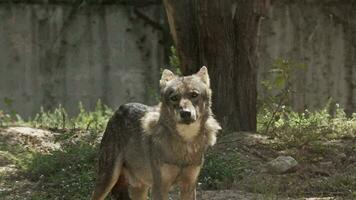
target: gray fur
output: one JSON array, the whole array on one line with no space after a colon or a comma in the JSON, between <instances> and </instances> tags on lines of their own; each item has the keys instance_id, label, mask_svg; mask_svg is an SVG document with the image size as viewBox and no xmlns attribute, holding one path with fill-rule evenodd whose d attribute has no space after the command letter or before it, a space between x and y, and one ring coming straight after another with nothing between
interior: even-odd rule
<instances>
[{"instance_id":1,"label":"gray fur","mask_svg":"<svg viewBox=\"0 0 356 200\"><path fill-rule=\"evenodd\" d=\"M213 117L211 110L211 95L210 84L207 70L204 66L197 74L191 76L179 77L170 72L165 70L160 81L161 89L161 102L158 106L152 107L136 103L122 105L109 121L101 143L99 163L99 170L95 190L92 199L104 199L110 191L119 199L130 199L128 195L130 188L131 198L135 200L146 200L148 188L152 188L152 196L154 200L167 200L169 190L173 184L178 184L181 189L181 199L188 200L194 200L197 177L203 164L204 153L208 147L215 144L216 134L221 128L219 124ZM182 110L192 113L189 119L179 117Z\"/></svg>"}]
</instances>

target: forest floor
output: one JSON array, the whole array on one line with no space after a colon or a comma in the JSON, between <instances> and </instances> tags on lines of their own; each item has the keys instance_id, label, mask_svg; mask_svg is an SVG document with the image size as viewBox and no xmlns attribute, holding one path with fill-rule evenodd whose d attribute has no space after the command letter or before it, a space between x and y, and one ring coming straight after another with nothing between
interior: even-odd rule
<instances>
[{"instance_id":1,"label":"forest floor","mask_svg":"<svg viewBox=\"0 0 356 200\"><path fill-rule=\"evenodd\" d=\"M246 199L356 199L356 138L348 137L303 144L299 146L289 146L275 139L262 135L243 132L220 135L216 146L209 150L199 183L198 199L208 200ZM97 150L97 144L100 139L97 135L77 130L64 131L35 129L27 127L8 127L0 129L0 198L5 200L16 199L89 199L95 177ZM297 160L298 165L286 173L273 173L269 171L268 162L281 155L291 156ZM177 199L173 191L171 199Z\"/></svg>"}]
</instances>

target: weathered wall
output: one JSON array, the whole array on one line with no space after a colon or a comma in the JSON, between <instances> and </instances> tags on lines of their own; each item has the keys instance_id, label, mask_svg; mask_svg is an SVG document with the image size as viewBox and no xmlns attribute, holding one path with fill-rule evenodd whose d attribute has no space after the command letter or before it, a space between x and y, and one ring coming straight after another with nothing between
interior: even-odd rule
<instances>
[{"instance_id":1,"label":"weathered wall","mask_svg":"<svg viewBox=\"0 0 356 200\"><path fill-rule=\"evenodd\" d=\"M295 91L292 100L292 104L297 110L301 111L306 108L319 108L324 106L330 97L340 103L349 113L356 112L356 11L356 2L349 0L300 0L296 1L288 0L274 0L270 9L268 17L262 22L259 58L259 76L260 80L266 79L270 74L268 72L274 61L279 58L288 59L307 66L307 70L297 70L292 79L295 81L291 88ZM260 88L259 93L262 97L266 92Z\"/></svg>"},{"instance_id":2,"label":"weathered wall","mask_svg":"<svg viewBox=\"0 0 356 200\"><path fill-rule=\"evenodd\" d=\"M158 41L161 37L159 33L136 16L130 7L119 5L80 5L74 6L70 4L11 4L1 3L0 9L0 109L10 109L3 100L7 98L13 100L12 109L24 116L28 116L38 112L42 105L46 110L61 104L71 113L78 111L78 102L82 101L85 106L93 108L99 98L114 108L123 103L129 101L149 102L153 92L158 86L159 68L163 66L163 50ZM144 8L144 14L157 21L162 18L161 6L150 6Z\"/></svg>"},{"instance_id":3,"label":"weathered wall","mask_svg":"<svg viewBox=\"0 0 356 200\"><path fill-rule=\"evenodd\" d=\"M64 0L51 4L37 3L33 0L31 4L10 4L0 0L0 109L10 109L4 102L5 97L13 100L12 108L25 117L38 112L41 105L48 109L60 103L65 106L70 113L76 112L78 101L82 101L88 108L92 108L99 97L113 108L127 101L151 102L156 91L160 68L164 66L164 50L160 42L162 35L155 26L137 16L131 6L114 4L73 6ZM268 72L275 59L282 58L307 65L307 71L298 70L294 76L296 81L293 85L294 93L292 103L297 110L308 108L321 108L331 96L350 112L356 112L356 4L351 0L273 0L268 17L262 21L259 57L259 80L265 79L269 76ZM165 15L160 5L138 7L145 15L157 22L161 22ZM259 87L259 94L263 97L267 92Z\"/></svg>"}]
</instances>

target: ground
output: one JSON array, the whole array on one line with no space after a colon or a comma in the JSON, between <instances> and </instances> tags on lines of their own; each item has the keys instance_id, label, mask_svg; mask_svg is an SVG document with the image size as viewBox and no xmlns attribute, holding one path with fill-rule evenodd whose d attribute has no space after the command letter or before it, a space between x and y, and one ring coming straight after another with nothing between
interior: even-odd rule
<instances>
[{"instance_id":1,"label":"ground","mask_svg":"<svg viewBox=\"0 0 356 200\"><path fill-rule=\"evenodd\" d=\"M221 135L216 146L208 152L199 183L198 199L206 200L211 199L245 199L249 200L256 199L351 199L356 198L356 142L355 138L343 138L335 140L323 141L315 145L307 145L294 147L284 146L274 139L262 135L244 132L235 132ZM95 134L77 130L45 130L26 127L8 127L0 129L0 199L88 199L95 176L95 165L97 154L96 146L99 140ZM269 171L267 163L280 155L291 155L299 162L298 166L283 174L276 174ZM171 199L177 199L173 192Z\"/></svg>"}]
</instances>

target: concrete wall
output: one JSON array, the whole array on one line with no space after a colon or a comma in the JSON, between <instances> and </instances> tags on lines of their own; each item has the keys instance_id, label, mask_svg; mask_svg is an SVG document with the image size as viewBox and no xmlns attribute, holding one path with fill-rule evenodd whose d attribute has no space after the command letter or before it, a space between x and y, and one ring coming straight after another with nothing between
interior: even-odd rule
<instances>
[{"instance_id":1,"label":"concrete wall","mask_svg":"<svg viewBox=\"0 0 356 200\"><path fill-rule=\"evenodd\" d=\"M274 0L269 11L268 17L264 19L262 23L259 56L259 80L267 79L272 74L268 72L276 59L288 59L295 63L306 65L307 69L303 70L299 69L295 70L291 79L293 82L292 87L294 91L292 99L292 104L296 109L301 111L306 108L310 109L323 107L327 102L330 97L338 102L350 113L356 111L356 4L349 0L301 0L297 1L287 0ZM259 94L263 97L267 92L260 87Z\"/></svg>"},{"instance_id":2,"label":"concrete wall","mask_svg":"<svg viewBox=\"0 0 356 200\"><path fill-rule=\"evenodd\" d=\"M71 113L76 113L78 101L82 101L88 108L93 108L98 97L114 108L127 101L152 102L157 89L160 68L164 66L164 49L160 42L162 34L132 12L133 7L113 4L72 6L67 3L45 4L10 4L0 0L0 109L12 109L26 117L38 112L41 105L47 110L60 103ZM270 76L268 72L276 59L282 58L307 65L307 71L296 70L293 77L295 83L291 86L295 91L291 102L297 110L321 108L331 96L350 112L356 112L356 49L356 7L351 0L273 0L267 17L262 21L259 56L259 81L266 79ZM160 22L165 18L161 5L152 5L139 9L151 19ZM269 94L259 86L259 93L261 97ZM4 98L13 100L11 108L5 103Z\"/></svg>"},{"instance_id":3,"label":"concrete wall","mask_svg":"<svg viewBox=\"0 0 356 200\"><path fill-rule=\"evenodd\" d=\"M150 102L152 94L158 86L159 68L164 66L163 62L164 52L158 41L161 39L160 33L146 24L135 15L130 7L119 5L107 5L101 6L95 5L76 7L69 4L55 4L51 5L39 4L5 4L0 4L0 109L13 109L25 117L38 113L40 106L49 109L61 104L71 113L75 113L78 109L78 102L82 101L87 108L93 108L99 98L114 108L127 101ZM152 6L144 8L144 14L155 20L161 19L163 14L161 6ZM5 103L4 99L12 100L11 106Z\"/></svg>"}]
</instances>

